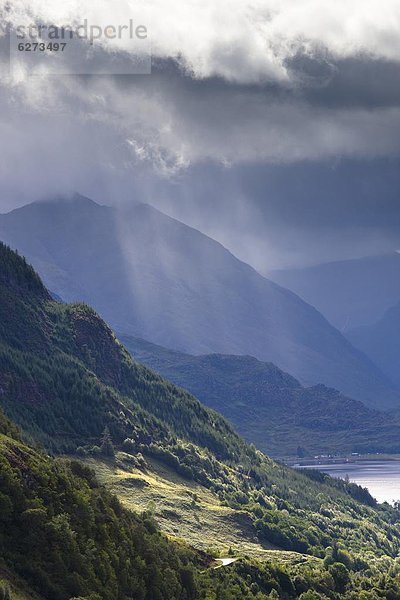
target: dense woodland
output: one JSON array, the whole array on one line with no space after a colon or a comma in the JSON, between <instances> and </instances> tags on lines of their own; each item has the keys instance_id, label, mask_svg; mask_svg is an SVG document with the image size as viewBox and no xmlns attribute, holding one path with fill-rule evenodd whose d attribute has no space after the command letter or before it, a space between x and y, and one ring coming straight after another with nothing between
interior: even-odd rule
<instances>
[{"instance_id":1,"label":"dense woodland","mask_svg":"<svg viewBox=\"0 0 400 600\"><path fill-rule=\"evenodd\" d=\"M400 598L400 566L397 559L400 543L400 514L388 505L377 506L367 491L343 481L334 480L317 472L299 473L273 461L242 441L220 415L202 406L196 399L133 360L104 322L87 305L64 305L53 300L27 262L0 244L0 403L8 418L1 417L0 460L0 547L4 568L24 578L44 599L59 600L84 597L89 600L178 599L297 598L308 600L323 598ZM242 559L227 569L209 569L210 558L176 542L166 541L149 514L137 515L122 509L117 499L99 485L90 471L78 461L54 457L58 454L105 456L110 460L121 449L135 457L157 457L188 479L194 479L218 494L220 502L248 514L258 538L283 549L302 553L310 559L289 565ZM0 593L7 599L7 583ZM9 418L21 428L20 435Z\"/></svg>"}]
</instances>

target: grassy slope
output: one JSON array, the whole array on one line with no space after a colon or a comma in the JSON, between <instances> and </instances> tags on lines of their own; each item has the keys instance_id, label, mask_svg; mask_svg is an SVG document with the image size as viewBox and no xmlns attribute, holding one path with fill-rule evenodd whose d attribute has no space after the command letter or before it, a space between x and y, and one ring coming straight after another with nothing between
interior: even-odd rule
<instances>
[{"instance_id":1,"label":"grassy slope","mask_svg":"<svg viewBox=\"0 0 400 600\"><path fill-rule=\"evenodd\" d=\"M277 456L295 455L299 446L306 455L319 453L382 452L396 453L400 451L400 423L391 416L365 407L361 402L347 398L335 390L323 386L303 387L297 380L270 363L264 363L250 356L212 355L193 356L161 347L140 339L121 335L121 339L135 359L162 374L170 380L188 390L205 404L224 415L244 438L269 454Z\"/></svg>"},{"instance_id":2,"label":"grassy slope","mask_svg":"<svg viewBox=\"0 0 400 600\"><path fill-rule=\"evenodd\" d=\"M99 480L118 496L124 505L136 511L151 507L155 517L162 530L172 537L186 540L191 545L204 551L214 550L218 555L226 556L231 547L241 556L246 555L254 557L271 557L272 544L261 544L256 536L248 513L239 511L221 504L219 497L211 490L194 481L188 481L162 462L152 459L148 460L146 470L130 464L129 455L119 452L117 463L103 460L87 459L87 464L94 469ZM282 551L279 551L279 558L282 559ZM287 553L297 557L297 553Z\"/></svg>"}]
</instances>

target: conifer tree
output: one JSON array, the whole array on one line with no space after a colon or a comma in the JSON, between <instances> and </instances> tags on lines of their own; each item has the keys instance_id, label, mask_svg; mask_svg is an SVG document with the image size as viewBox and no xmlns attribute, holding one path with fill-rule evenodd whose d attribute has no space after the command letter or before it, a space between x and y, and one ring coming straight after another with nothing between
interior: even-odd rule
<instances>
[{"instance_id":1,"label":"conifer tree","mask_svg":"<svg viewBox=\"0 0 400 600\"><path fill-rule=\"evenodd\" d=\"M110 432L108 427L106 426L103 432L101 440L101 453L105 456L113 458L115 457L115 451Z\"/></svg>"}]
</instances>

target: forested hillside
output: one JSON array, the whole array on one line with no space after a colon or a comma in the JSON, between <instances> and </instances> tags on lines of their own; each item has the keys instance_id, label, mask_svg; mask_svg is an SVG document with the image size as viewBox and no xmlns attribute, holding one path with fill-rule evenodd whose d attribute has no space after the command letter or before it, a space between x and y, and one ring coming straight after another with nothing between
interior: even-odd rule
<instances>
[{"instance_id":1,"label":"forested hillside","mask_svg":"<svg viewBox=\"0 0 400 600\"><path fill-rule=\"evenodd\" d=\"M387 452L392 453L400 452L400 420L391 414L370 409L360 402L347 397L336 390L322 385L307 387L271 363L264 363L251 356L239 356L214 354L194 356L164 348L141 339L120 334L120 338L137 361L153 369L190 392L202 402L222 414L248 442L252 442L263 451L274 456L306 456L324 453L342 454L347 453Z\"/></svg>"},{"instance_id":2,"label":"forested hillside","mask_svg":"<svg viewBox=\"0 0 400 600\"><path fill-rule=\"evenodd\" d=\"M212 558L181 543L168 541L159 531L150 513L136 514L123 508L118 500L97 483L93 473L79 462L59 459L55 460L21 443L15 427L0 413L0 598L11 600L29 597L21 594L23 589L35 590L43 600L185 600L204 598L219 600L261 599L274 589L281 597L296 598L295 574L275 565L264 565L243 561L228 573L212 569ZM315 580L302 585L313 587L318 580L318 571L311 573Z\"/></svg>"},{"instance_id":3,"label":"forested hillside","mask_svg":"<svg viewBox=\"0 0 400 600\"><path fill-rule=\"evenodd\" d=\"M102 600L200 598L215 599L262 598L275 589L279 598L296 598L311 588L328 597L360 598L361 585L369 598L399 597L397 557L399 551L400 531L398 511L386 505L378 507L367 491L355 485L319 474L296 472L273 461L242 441L220 415L202 406L196 399L135 362L102 320L86 305L65 305L54 301L25 261L0 244L0 403L5 413L22 428L22 442L11 423L2 424L0 495L2 504L0 546L5 565L26 578L46 599L61 600L98 593ZM195 480L214 495L215 502L247 517L254 536L277 549L275 561L279 561L279 548L306 555L286 568L240 560L228 569L200 573L202 558L192 551L168 546L147 517L132 516L95 482L92 475L76 461L54 460L27 446L26 441L41 444L52 453L66 453L105 460L115 464L127 455L139 469L150 471L152 459L165 464L189 482Z\"/></svg>"},{"instance_id":4,"label":"forested hillside","mask_svg":"<svg viewBox=\"0 0 400 600\"><path fill-rule=\"evenodd\" d=\"M45 598L50 600L66 600L72 597L85 596L110 600L122 598L193 598L198 587L194 581L194 567L204 567L207 563L206 559L184 547L169 543L158 532L149 515L140 517L122 509L118 501L97 484L91 471L78 462L53 460L21 443L18 439L0 433L0 462L1 468L0 491L0 549L4 563L22 577ZM1 430L11 434L12 428L6 423Z\"/></svg>"}]
</instances>

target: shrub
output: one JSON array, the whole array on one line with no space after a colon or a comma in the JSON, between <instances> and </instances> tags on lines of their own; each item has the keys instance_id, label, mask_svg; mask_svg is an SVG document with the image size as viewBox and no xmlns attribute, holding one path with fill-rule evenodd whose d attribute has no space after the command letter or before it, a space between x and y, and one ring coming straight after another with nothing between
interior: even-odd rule
<instances>
[{"instance_id":1,"label":"shrub","mask_svg":"<svg viewBox=\"0 0 400 600\"><path fill-rule=\"evenodd\" d=\"M0 583L0 600L11 600L12 596L11 595L11 591L9 585L6 583Z\"/></svg>"}]
</instances>

